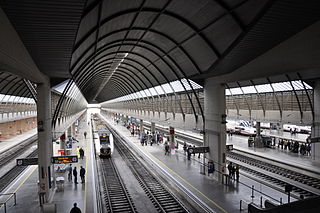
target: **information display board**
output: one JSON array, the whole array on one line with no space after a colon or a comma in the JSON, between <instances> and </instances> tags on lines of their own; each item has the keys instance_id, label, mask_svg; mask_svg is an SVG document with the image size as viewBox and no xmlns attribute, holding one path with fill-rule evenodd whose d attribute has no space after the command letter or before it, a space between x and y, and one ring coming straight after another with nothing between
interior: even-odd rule
<instances>
[{"instance_id":1,"label":"information display board","mask_svg":"<svg viewBox=\"0 0 320 213\"><path fill-rule=\"evenodd\" d=\"M71 156L58 156L52 157L52 159L51 160L53 164L61 164L76 163L78 162L78 159L77 155L73 155Z\"/></svg>"}]
</instances>

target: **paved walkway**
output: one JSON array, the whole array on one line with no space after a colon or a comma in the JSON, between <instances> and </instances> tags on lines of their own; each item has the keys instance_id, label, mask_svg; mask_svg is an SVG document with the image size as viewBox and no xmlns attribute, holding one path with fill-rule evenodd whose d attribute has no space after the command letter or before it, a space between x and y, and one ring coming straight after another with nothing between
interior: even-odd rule
<instances>
[{"instance_id":1,"label":"paved walkway","mask_svg":"<svg viewBox=\"0 0 320 213\"><path fill-rule=\"evenodd\" d=\"M74 143L72 149L71 155L76 155L76 146L83 147L85 151L85 155L84 159L79 159L79 162L72 165L73 168L77 166L78 176L78 185L73 182L68 182L67 172L56 172L58 166L65 167L62 165L55 165L55 173L53 173L53 178L64 179L64 184L56 184L57 188L52 199L52 203L56 204L57 212L62 213L69 213L72 207L74 202L78 202L78 207L85 213L97 212L96 205L96 195L95 188L96 171L94 168L95 159L94 161L91 130L91 125L88 124L86 119L81 119L79 129L78 127L79 133L75 136L79 143ZM7 212L24 213L29 213L40 212L38 193L38 171L37 166L29 166L22 174L17 177L14 181L4 192L9 193L15 192L17 195L17 205L13 205L13 198L10 198L7 204ZM7 142L5 148L10 147L30 137L36 133L36 130L34 130L18 136ZM83 166L86 170L86 174L85 183L81 183L80 172L80 166ZM0 196L0 202L7 200L10 196ZM83 136L84 130L88 133L86 140ZM55 149L59 149L59 146L55 146ZM58 150L54 150L55 153ZM0 207L0 213L2 210Z\"/></svg>"},{"instance_id":2,"label":"paved walkway","mask_svg":"<svg viewBox=\"0 0 320 213\"><path fill-rule=\"evenodd\" d=\"M197 158L197 156L192 156L192 159L189 161L180 148L177 152L173 152L168 156L164 154L164 145L142 146L137 136L132 137L129 131L121 124L116 125L111 118L107 118L107 122L126 140L129 145L139 153L151 166L164 175L170 180L168 184L171 184L183 191L189 191L202 202L205 204L215 212L238 212L240 200L244 200L248 202L252 201L250 187L254 185L255 189L260 190L278 200L282 198L285 203L287 196L257 182L243 176L240 178L240 182L232 182L230 186L219 183L208 176L200 174L200 167L202 160ZM260 203L260 197L263 196L259 193L255 192L253 201L256 203ZM264 195L262 200L265 200Z\"/></svg>"},{"instance_id":3,"label":"paved walkway","mask_svg":"<svg viewBox=\"0 0 320 213\"><path fill-rule=\"evenodd\" d=\"M30 130L21 134L8 139L1 139L0 142L0 153L1 153L20 143L25 140L37 134L37 128Z\"/></svg>"}]
</instances>

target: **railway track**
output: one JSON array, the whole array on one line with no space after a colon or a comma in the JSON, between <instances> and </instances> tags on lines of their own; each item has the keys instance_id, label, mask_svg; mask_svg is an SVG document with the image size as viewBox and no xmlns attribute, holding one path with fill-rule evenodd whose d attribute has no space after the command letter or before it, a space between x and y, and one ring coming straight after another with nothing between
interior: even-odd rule
<instances>
[{"instance_id":1,"label":"railway track","mask_svg":"<svg viewBox=\"0 0 320 213\"><path fill-rule=\"evenodd\" d=\"M99 177L101 179L102 187L101 197L103 198L103 212L137 212L135 207L129 194L111 158L105 159L99 157L98 162L100 173L101 173Z\"/></svg>"},{"instance_id":2,"label":"railway track","mask_svg":"<svg viewBox=\"0 0 320 213\"><path fill-rule=\"evenodd\" d=\"M8 163L12 160L20 156L25 150L34 145L37 141L37 136L32 136L34 137L29 138L15 146L7 150L0 154L0 168Z\"/></svg>"},{"instance_id":3,"label":"railway track","mask_svg":"<svg viewBox=\"0 0 320 213\"><path fill-rule=\"evenodd\" d=\"M242 170L250 174L255 176L259 179L260 178L277 185L283 189L286 184L290 183L293 187L293 192L299 195L303 195L305 197L312 197L320 195L320 179L319 179L287 169L268 163L267 162L246 156L239 153L230 152L227 154L228 160L241 165L241 170ZM295 196L298 198L300 196Z\"/></svg>"},{"instance_id":4,"label":"railway track","mask_svg":"<svg viewBox=\"0 0 320 213\"><path fill-rule=\"evenodd\" d=\"M15 178L25 170L28 166L14 166L13 168L6 173L1 177L0 178L0 192L2 192ZM37 149L32 152L32 153L27 156L27 158L32 158L37 156L38 151Z\"/></svg>"},{"instance_id":5,"label":"railway track","mask_svg":"<svg viewBox=\"0 0 320 213\"><path fill-rule=\"evenodd\" d=\"M122 140L116 132L109 128L109 130L113 133L116 147L118 151L122 157L127 163L129 167L148 196L154 205L158 212L188 212L185 206L165 187L163 185L140 161L132 152L127 146L123 144Z\"/></svg>"}]
</instances>

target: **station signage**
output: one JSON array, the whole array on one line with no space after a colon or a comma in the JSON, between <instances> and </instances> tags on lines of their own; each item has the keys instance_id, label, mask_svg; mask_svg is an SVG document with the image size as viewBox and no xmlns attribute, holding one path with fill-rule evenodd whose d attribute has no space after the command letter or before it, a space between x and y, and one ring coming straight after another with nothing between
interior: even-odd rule
<instances>
[{"instance_id":1,"label":"station signage","mask_svg":"<svg viewBox=\"0 0 320 213\"><path fill-rule=\"evenodd\" d=\"M199 153L208 153L209 151L209 147L191 147L187 149L188 153L192 154Z\"/></svg>"},{"instance_id":2,"label":"station signage","mask_svg":"<svg viewBox=\"0 0 320 213\"><path fill-rule=\"evenodd\" d=\"M312 143L316 143L320 142L320 137L313 137L315 138L311 138L310 141Z\"/></svg>"},{"instance_id":3,"label":"station signage","mask_svg":"<svg viewBox=\"0 0 320 213\"><path fill-rule=\"evenodd\" d=\"M17 164L17 166L25 166L34 165L38 165L38 158L24 158L22 159L18 159L16 160Z\"/></svg>"},{"instance_id":4,"label":"station signage","mask_svg":"<svg viewBox=\"0 0 320 213\"><path fill-rule=\"evenodd\" d=\"M78 157L75 155L71 155L73 156L56 156L51 158L51 160L53 164L61 164L76 163L78 162Z\"/></svg>"}]
</instances>

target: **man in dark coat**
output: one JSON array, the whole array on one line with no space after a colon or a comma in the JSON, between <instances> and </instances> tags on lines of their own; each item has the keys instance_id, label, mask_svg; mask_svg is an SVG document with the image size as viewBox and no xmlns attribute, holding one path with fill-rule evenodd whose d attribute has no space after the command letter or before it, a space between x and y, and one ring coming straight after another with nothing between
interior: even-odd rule
<instances>
[{"instance_id":1,"label":"man in dark coat","mask_svg":"<svg viewBox=\"0 0 320 213\"><path fill-rule=\"evenodd\" d=\"M77 203L74 203L74 207L71 209L70 213L81 213L81 212L80 208L77 207Z\"/></svg>"},{"instance_id":2,"label":"man in dark coat","mask_svg":"<svg viewBox=\"0 0 320 213\"><path fill-rule=\"evenodd\" d=\"M86 182L85 181L85 172L86 172L84 168L81 166L80 173L80 175L82 183Z\"/></svg>"},{"instance_id":3,"label":"man in dark coat","mask_svg":"<svg viewBox=\"0 0 320 213\"><path fill-rule=\"evenodd\" d=\"M73 170L74 179L74 183L77 184L78 184L77 179L77 170L75 166Z\"/></svg>"}]
</instances>

